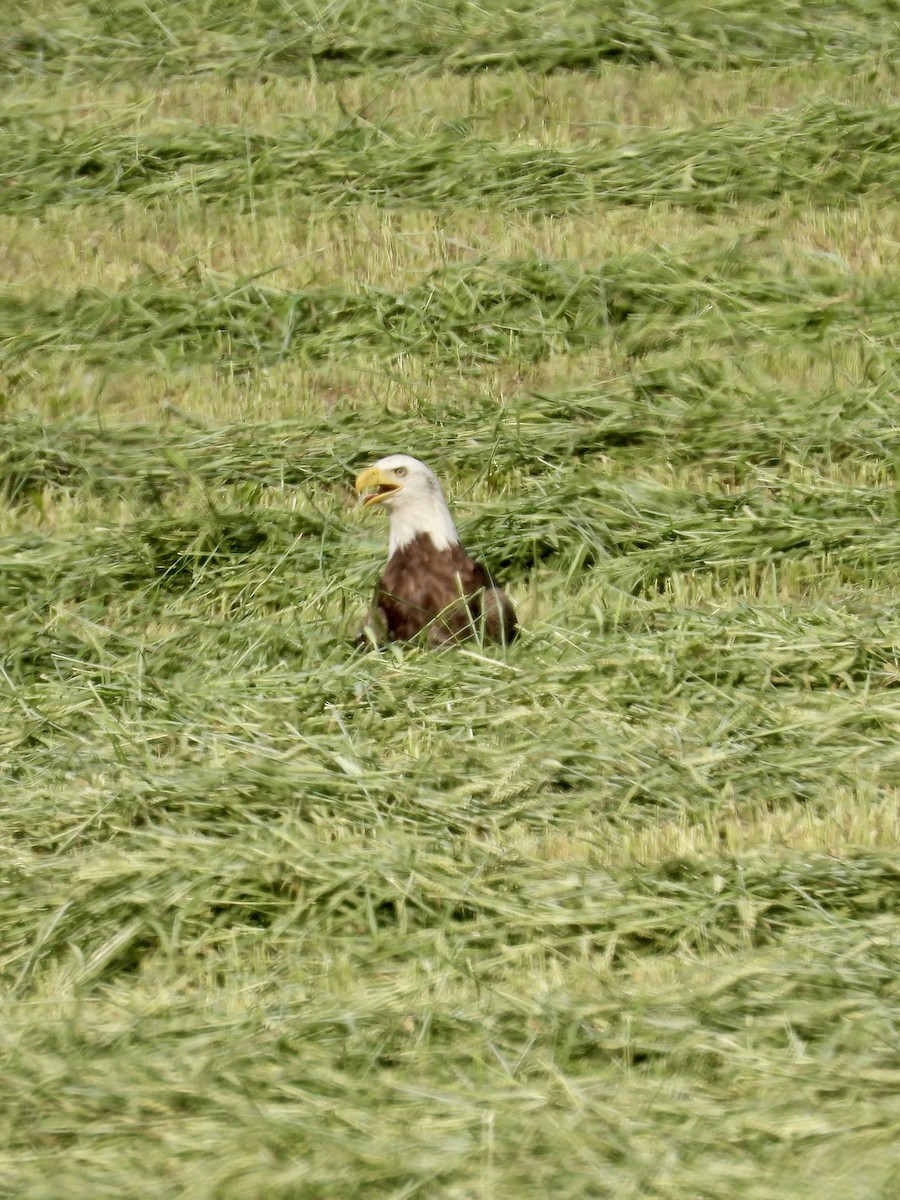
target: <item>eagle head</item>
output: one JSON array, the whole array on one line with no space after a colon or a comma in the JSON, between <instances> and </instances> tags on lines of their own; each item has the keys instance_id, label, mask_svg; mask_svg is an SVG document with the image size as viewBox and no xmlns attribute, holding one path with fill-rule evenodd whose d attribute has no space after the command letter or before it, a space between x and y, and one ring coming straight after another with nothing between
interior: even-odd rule
<instances>
[{"instance_id":1,"label":"eagle head","mask_svg":"<svg viewBox=\"0 0 900 1200\"><path fill-rule=\"evenodd\" d=\"M365 508L382 504L389 512L391 524L389 554L401 549L419 535L428 534L438 550L459 542L458 536L437 477L423 462L403 453L384 457L356 477L355 486Z\"/></svg>"},{"instance_id":2,"label":"eagle head","mask_svg":"<svg viewBox=\"0 0 900 1200\"><path fill-rule=\"evenodd\" d=\"M422 462L408 455L396 454L383 458L357 476L355 483L356 492L363 495L362 502L365 507L383 502L390 510L398 506L404 506L417 502L427 502L436 495L442 497L441 487L434 473Z\"/></svg>"}]
</instances>

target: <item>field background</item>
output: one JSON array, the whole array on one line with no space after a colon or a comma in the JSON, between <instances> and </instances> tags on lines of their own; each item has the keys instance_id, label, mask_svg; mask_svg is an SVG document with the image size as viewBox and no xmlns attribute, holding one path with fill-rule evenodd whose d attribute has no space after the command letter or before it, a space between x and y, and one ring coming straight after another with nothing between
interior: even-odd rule
<instances>
[{"instance_id":1,"label":"field background","mask_svg":"<svg viewBox=\"0 0 900 1200\"><path fill-rule=\"evenodd\" d=\"M887 1200L896 1194L900 1112L898 960L900 453L900 99L897 3L660 3L236 1L29 2L2 7L0 126L0 492L0 805L0 966L3 972L0 1192L15 1197L270 1198L699 1198ZM353 508L353 473L392 450L423 456L444 479L466 542L509 585L525 631L509 651L352 653L351 641L387 544L383 516Z\"/></svg>"}]
</instances>

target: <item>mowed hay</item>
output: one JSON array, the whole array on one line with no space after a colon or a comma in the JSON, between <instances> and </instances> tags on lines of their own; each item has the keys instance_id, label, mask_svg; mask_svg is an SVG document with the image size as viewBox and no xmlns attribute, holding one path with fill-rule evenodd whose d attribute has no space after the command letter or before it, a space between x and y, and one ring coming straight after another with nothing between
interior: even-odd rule
<instances>
[{"instance_id":1,"label":"mowed hay","mask_svg":"<svg viewBox=\"0 0 900 1200\"><path fill-rule=\"evenodd\" d=\"M345 113L337 127L302 120L269 135L242 128L188 125L163 131L134 132L86 121L56 132L35 130L31 112L9 125L0 142L10 173L0 197L0 213L40 212L52 204L110 203L119 196L134 196L153 204L166 204L180 196L245 208L256 200L276 197L298 209L345 205L367 200L391 207L438 207L485 204L500 210L556 214L602 204L646 206L663 202L708 212L727 204L789 198L797 203L844 204L880 188L896 191L895 147L900 137L900 107L872 109L820 100L754 119L660 133L641 131L622 144L620 129L601 130L613 144L556 147L522 140L494 143L465 128L482 124L481 116L415 133Z\"/></svg>"},{"instance_id":2,"label":"mowed hay","mask_svg":"<svg viewBox=\"0 0 900 1200\"><path fill-rule=\"evenodd\" d=\"M651 9L640 4L566 3L472 3L467 0L446 10L414 1L394 4L373 0L359 6L344 0L326 7L304 0L286 7L282 0L227 1L213 6L186 7L175 0L158 0L154 6L128 0L114 8L87 2L71 13L64 4L41 3L15 22L9 18L3 67L13 75L48 72L194 74L217 72L227 79L262 72L312 72L332 79L388 68L461 71L529 69L536 74L559 69L597 69L608 63L680 65L688 69L802 61L814 57L851 61L890 50L894 33L892 5L869 0L821 4L814 13L767 0L750 9L731 3L713 16L689 0L665 0Z\"/></svg>"},{"instance_id":3,"label":"mowed hay","mask_svg":"<svg viewBox=\"0 0 900 1200\"><path fill-rule=\"evenodd\" d=\"M5 1075L0 1167L5 1192L32 1197L500 1197L819 1198L823 1185L851 1200L892 1195L900 1117L896 1043L900 793L898 636L896 75L890 66L891 4L659 6L151 4L36 4L0 20L9 98L0 207L8 269L0 290L0 748ZM353 474L391 450L422 456L442 478L465 541L516 599L523 634L513 647L355 652L352 645L386 552L386 523L354 506Z\"/></svg>"},{"instance_id":4,"label":"mowed hay","mask_svg":"<svg viewBox=\"0 0 900 1200\"><path fill-rule=\"evenodd\" d=\"M707 263L651 252L606 261L592 271L564 262L537 259L481 262L440 269L402 293L375 286L318 286L296 291L273 289L260 282L209 277L197 281L197 271L171 283L150 272L117 294L82 288L70 296L0 294L0 323L4 344L2 362L56 350L76 351L92 364L175 356L178 363L227 359L233 370L275 364L296 356L308 362L361 351L385 360L415 355L465 364L542 359L554 352L580 352L612 343L631 358L699 336L711 344L742 342L766 334L819 342L826 331L836 338L865 322L870 345L891 347L900 288L895 275L867 277L815 265L802 274L791 261L778 255L773 263L739 244Z\"/></svg>"}]
</instances>

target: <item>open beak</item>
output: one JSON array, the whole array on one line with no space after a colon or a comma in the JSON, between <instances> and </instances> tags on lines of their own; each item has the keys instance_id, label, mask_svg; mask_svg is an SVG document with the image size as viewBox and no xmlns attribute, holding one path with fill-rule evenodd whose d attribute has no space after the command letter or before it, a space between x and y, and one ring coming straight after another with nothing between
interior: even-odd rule
<instances>
[{"instance_id":1,"label":"open beak","mask_svg":"<svg viewBox=\"0 0 900 1200\"><path fill-rule=\"evenodd\" d=\"M362 496L363 507L378 503L398 490L402 485L385 476L377 468L372 467L365 470L356 477L355 484L355 491ZM371 489L370 494L363 496L362 494Z\"/></svg>"}]
</instances>

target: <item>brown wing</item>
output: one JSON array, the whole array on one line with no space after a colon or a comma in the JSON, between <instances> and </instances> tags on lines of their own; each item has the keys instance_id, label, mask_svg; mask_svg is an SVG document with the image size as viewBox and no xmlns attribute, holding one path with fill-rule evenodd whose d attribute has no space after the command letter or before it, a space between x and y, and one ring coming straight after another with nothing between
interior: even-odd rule
<instances>
[{"instance_id":1,"label":"brown wing","mask_svg":"<svg viewBox=\"0 0 900 1200\"><path fill-rule=\"evenodd\" d=\"M517 632L515 613L506 595L495 586L486 570L457 545L438 551L427 534L422 534L392 556L376 589L375 606L381 615L389 640L411 640L427 629L427 643L433 646L482 634L489 640L510 642Z\"/></svg>"}]
</instances>

